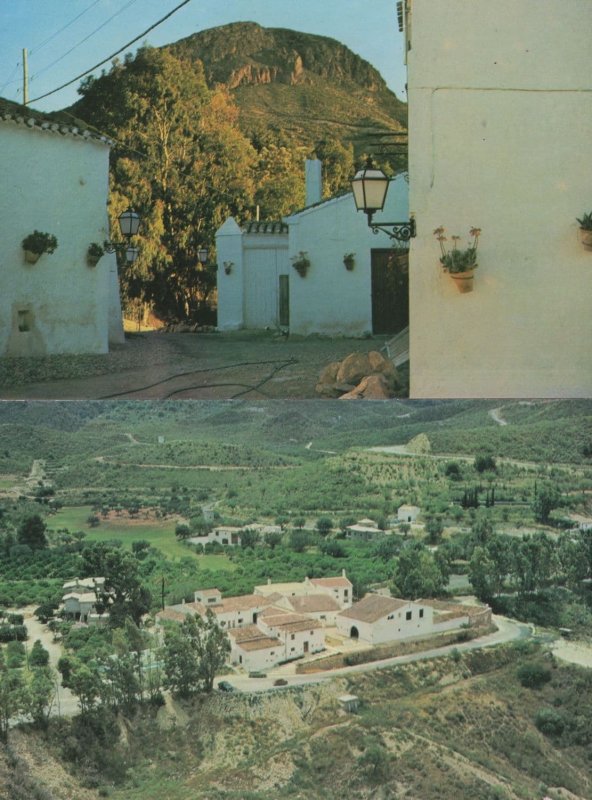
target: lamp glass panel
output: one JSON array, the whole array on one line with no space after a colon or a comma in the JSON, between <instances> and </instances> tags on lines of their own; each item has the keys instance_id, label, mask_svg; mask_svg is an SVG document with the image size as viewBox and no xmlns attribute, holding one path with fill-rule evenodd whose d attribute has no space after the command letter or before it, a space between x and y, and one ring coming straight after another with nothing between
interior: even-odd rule
<instances>
[{"instance_id":1,"label":"lamp glass panel","mask_svg":"<svg viewBox=\"0 0 592 800\"><path fill-rule=\"evenodd\" d=\"M120 229L123 236L128 237L135 236L138 231L140 223L140 217L136 212L131 209L128 209L120 215L119 220Z\"/></svg>"}]
</instances>

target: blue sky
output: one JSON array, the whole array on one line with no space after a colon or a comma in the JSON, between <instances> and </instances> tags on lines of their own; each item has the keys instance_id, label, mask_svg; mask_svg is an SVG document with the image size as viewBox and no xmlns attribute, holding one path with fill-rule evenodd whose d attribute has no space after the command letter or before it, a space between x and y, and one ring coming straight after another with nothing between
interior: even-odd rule
<instances>
[{"instance_id":1,"label":"blue sky","mask_svg":"<svg viewBox=\"0 0 592 800\"><path fill-rule=\"evenodd\" d=\"M0 96L22 103L22 49L27 47L29 67L29 99L33 100L61 85L100 61L134 38L177 6L182 0L0 0ZM399 97L405 101L405 69L403 63L403 36L398 32L395 0L247 0L193 0L127 51L134 50L144 42L156 46L172 42L198 31L236 21L254 21L266 27L283 27L332 37L342 42L376 67ZM45 99L31 104L42 110L53 110L69 105L77 99L78 82Z\"/></svg>"}]
</instances>

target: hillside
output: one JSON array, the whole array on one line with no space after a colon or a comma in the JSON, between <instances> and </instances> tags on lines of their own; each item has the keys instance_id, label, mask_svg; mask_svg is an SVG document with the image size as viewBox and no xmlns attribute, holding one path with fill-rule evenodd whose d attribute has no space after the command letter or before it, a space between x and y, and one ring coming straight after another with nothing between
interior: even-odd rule
<instances>
[{"instance_id":1,"label":"hillside","mask_svg":"<svg viewBox=\"0 0 592 800\"><path fill-rule=\"evenodd\" d=\"M406 128L407 107L389 89L377 70L342 44L330 38L284 29L268 29L251 22L240 22L196 33L167 47L177 57L202 61L209 86L220 82L230 89L241 111L241 128L251 136L271 128L281 131L296 143L314 147L320 141L353 142L356 155L370 147L368 133L373 132L400 130Z\"/></svg>"},{"instance_id":2,"label":"hillside","mask_svg":"<svg viewBox=\"0 0 592 800\"><path fill-rule=\"evenodd\" d=\"M157 711L139 712L133 720L96 717L93 726L63 720L52 723L48 732L11 733L10 755L0 753L0 800L57 800L110 797L114 800L155 800L164 796L174 800L279 800L283 798L339 800L346 797L374 800L405 798L409 800L517 800L547 796L553 800L585 800L592 797L588 757L591 727L590 706L577 700L591 690L590 670L563 666L535 648L522 644L511 647L460 654L282 692L198 698L193 706L169 703ZM518 667L527 663L545 664L552 680L537 690L523 687L517 677ZM349 715L339 709L338 696L350 692L361 698L359 713Z\"/></svg>"}]
</instances>

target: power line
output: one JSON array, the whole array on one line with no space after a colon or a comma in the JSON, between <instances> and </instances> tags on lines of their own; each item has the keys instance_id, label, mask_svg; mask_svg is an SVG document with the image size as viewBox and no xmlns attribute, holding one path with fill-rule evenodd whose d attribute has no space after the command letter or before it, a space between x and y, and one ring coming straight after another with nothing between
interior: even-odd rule
<instances>
[{"instance_id":1,"label":"power line","mask_svg":"<svg viewBox=\"0 0 592 800\"><path fill-rule=\"evenodd\" d=\"M31 100L30 103L34 103L58 92L65 88L109 61L143 37L148 33L161 24L184 6L188 4L192 0L184 0L170 12L133 39L129 42L103 60L72 79L53 90L37 97Z\"/></svg>"},{"instance_id":2,"label":"power line","mask_svg":"<svg viewBox=\"0 0 592 800\"><path fill-rule=\"evenodd\" d=\"M94 0L91 4L57 31L46 39L40 44L32 49L29 53L35 53L46 45L80 18L88 11L93 7L98 4L102 0Z\"/></svg>"},{"instance_id":3,"label":"power line","mask_svg":"<svg viewBox=\"0 0 592 800\"><path fill-rule=\"evenodd\" d=\"M117 16L126 10L138 0L129 0L129 2L110 17L93 31L72 47L51 63L34 74L31 79L31 81L50 69L65 58L82 44L84 43L108 24Z\"/></svg>"}]
</instances>

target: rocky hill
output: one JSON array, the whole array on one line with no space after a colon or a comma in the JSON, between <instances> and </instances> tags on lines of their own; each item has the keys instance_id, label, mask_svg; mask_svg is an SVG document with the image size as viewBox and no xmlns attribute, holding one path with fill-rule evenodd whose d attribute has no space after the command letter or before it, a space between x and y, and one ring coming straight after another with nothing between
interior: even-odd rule
<instances>
[{"instance_id":1,"label":"rocky hill","mask_svg":"<svg viewBox=\"0 0 592 800\"><path fill-rule=\"evenodd\" d=\"M269 29L252 22L239 22L197 33L167 47L178 57L202 61L209 85L220 83L229 87L240 108L243 129L252 135L268 128L278 129L299 143L315 145L320 140L352 141L357 154L369 147L369 133L406 129L407 107L389 89L377 70L342 44L330 38L284 29Z\"/></svg>"}]
</instances>

